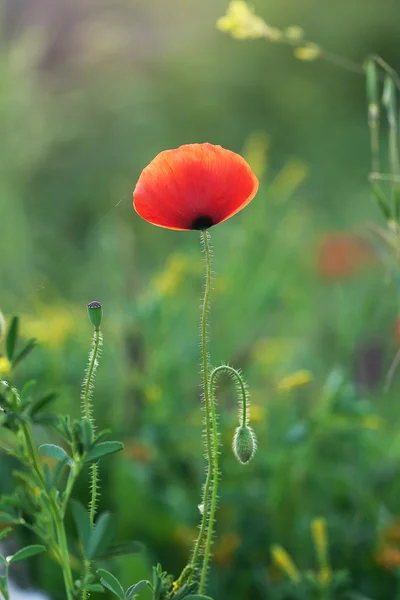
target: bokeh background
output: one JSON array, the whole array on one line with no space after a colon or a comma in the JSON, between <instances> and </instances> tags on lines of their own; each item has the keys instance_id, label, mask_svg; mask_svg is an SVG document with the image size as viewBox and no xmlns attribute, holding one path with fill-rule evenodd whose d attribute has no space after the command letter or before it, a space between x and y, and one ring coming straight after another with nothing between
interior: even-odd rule
<instances>
[{"instance_id":1,"label":"bokeh background","mask_svg":"<svg viewBox=\"0 0 400 600\"><path fill-rule=\"evenodd\" d=\"M367 187L370 158L364 77L320 60L306 63L295 59L292 48L262 40L236 40L216 29L216 20L226 12L227 1L95 0L4 0L1 12L2 31L0 65L0 245L0 306L7 318L19 312L25 337L37 336L42 345L18 373L17 380L35 377L38 390L59 390L58 410L78 416L80 388L91 336L85 305L95 299L104 302L104 349L96 385L95 402L98 421L126 443L124 452L101 462L102 506L116 511L120 540L141 539L147 550L113 564L125 586L150 575L151 565L160 562L172 573L179 573L188 556L199 519L198 506L204 472L200 402L198 320L203 273L198 234L163 231L144 222L133 212L131 194L141 170L159 151L185 143L210 141L244 154L261 178L260 194L245 211L212 231L215 277L211 324L211 353L215 365L223 360L242 368L250 387L259 449L254 461L244 469L234 461L230 447L237 420L236 400L230 383L221 383L219 391L222 437L222 480L215 552L208 593L217 599L300 598L270 551L275 544L286 548L301 571L319 570L310 524L318 517L326 520L332 570L349 572L354 598L391 599L400 593L400 501L399 374L388 392L384 391L385 376L400 344L397 322L398 290L375 244L367 238L368 223L384 223ZM274 27L301 26L312 41L361 65L368 54L378 53L395 68L399 67L399 10L391 0L321 3L316 0L254 1L257 12ZM63 599L61 576L50 559L39 558L29 573L30 582L57 600ZM12 490L12 466L0 455L0 491ZM76 492L83 502L88 499L85 479ZM38 442L55 435L38 428ZM15 532L18 544L26 534Z\"/></svg>"}]
</instances>

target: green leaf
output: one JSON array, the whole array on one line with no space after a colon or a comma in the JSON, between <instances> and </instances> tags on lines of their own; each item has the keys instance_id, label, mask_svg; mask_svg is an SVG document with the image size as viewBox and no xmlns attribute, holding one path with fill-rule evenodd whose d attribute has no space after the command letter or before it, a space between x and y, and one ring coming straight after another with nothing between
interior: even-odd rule
<instances>
[{"instance_id":1,"label":"green leaf","mask_svg":"<svg viewBox=\"0 0 400 600\"><path fill-rule=\"evenodd\" d=\"M18 353L14 359L12 363L14 367L28 356L36 346L37 345L37 341L35 338L31 338L25 345Z\"/></svg>"},{"instance_id":2,"label":"green leaf","mask_svg":"<svg viewBox=\"0 0 400 600\"><path fill-rule=\"evenodd\" d=\"M70 466L71 464L71 459L67 458L62 461L59 461L57 465L55 467L52 474L52 485L56 487L57 487L58 484L64 468L68 465Z\"/></svg>"},{"instance_id":3,"label":"green leaf","mask_svg":"<svg viewBox=\"0 0 400 600\"><path fill-rule=\"evenodd\" d=\"M32 415L36 414L36 413L55 400L57 396L57 394L53 392L47 394L41 398L35 401L31 406L28 412Z\"/></svg>"},{"instance_id":4,"label":"green leaf","mask_svg":"<svg viewBox=\"0 0 400 600\"><path fill-rule=\"evenodd\" d=\"M2 555L0 553L0 563L3 563L1 564L6 565L7 563L6 558Z\"/></svg>"},{"instance_id":5,"label":"green leaf","mask_svg":"<svg viewBox=\"0 0 400 600\"><path fill-rule=\"evenodd\" d=\"M38 415L33 415L31 418L32 422L36 424L42 424L40 425L47 426L52 425L58 422L58 418L56 415L52 414L40 414Z\"/></svg>"},{"instance_id":6,"label":"green leaf","mask_svg":"<svg viewBox=\"0 0 400 600\"><path fill-rule=\"evenodd\" d=\"M12 361L14 354L18 338L19 322L19 318L15 315L12 320L7 334L6 341L6 352L8 360Z\"/></svg>"},{"instance_id":7,"label":"green leaf","mask_svg":"<svg viewBox=\"0 0 400 600\"><path fill-rule=\"evenodd\" d=\"M91 592L95 592L104 593L104 587L100 584L91 584L86 587L87 591Z\"/></svg>"},{"instance_id":8,"label":"green leaf","mask_svg":"<svg viewBox=\"0 0 400 600\"><path fill-rule=\"evenodd\" d=\"M118 597L122 600L124 600L124 592L122 586L118 580L113 574L108 571L103 569L99 569L98 572L101 578L102 585L108 589Z\"/></svg>"},{"instance_id":9,"label":"green leaf","mask_svg":"<svg viewBox=\"0 0 400 600\"><path fill-rule=\"evenodd\" d=\"M112 545L107 549L105 553L98 557L103 560L121 556L129 555L145 551L142 543L137 541L132 541L128 542L122 543Z\"/></svg>"},{"instance_id":10,"label":"green leaf","mask_svg":"<svg viewBox=\"0 0 400 600\"><path fill-rule=\"evenodd\" d=\"M77 531L83 547L85 556L87 552L89 539L91 534L91 528L89 516L87 511L85 507L79 502L74 500L71 503L73 517L76 525Z\"/></svg>"},{"instance_id":11,"label":"green leaf","mask_svg":"<svg viewBox=\"0 0 400 600\"><path fill-rule=\"evenodd\" d=\"M70 463L72 460L64 449L59 446L52 444L44 444L39 447L39 452L44 455L48 456L55 459L59 461L63 461L67 459Z\"/></svg>"},{"instance_id":12,"label":"green leaf","mask_svg":"<svg viewBox=\"0 0 400 600\"><path fill-rule=\"evenodd\" d=\"M7 527L1 531L0 532L0 541L4 539L12 532L12 528L11 527Z\"/></svg>"},{"instance_id":13,"label":"green leaf","mask_svg":"<svg viewBox=\"0 0 400 600\"><path fill-rule=\"evenodd\" d=\"M378 185L374 183L371 187L373 193L378 203L378 205L382 213L386 220L391 220L392 216L388 201Z\"/></svg>"},{"instance_id":14,"label":"green leaf","mask_svg":"<svg viewBox=\"0 0 400 600\"><path fill-rule=\"evenodd\" d=\"M11 564L18 561L24 560L47 550L43 545L30 545L16 552L14 555L7 557L7 563Z\"/></svg>"},{"instance_id":15,"label":"green leaf","mask_svg":"<svg viewBox=\"0 0 400 600\"><path fill-rule=\"evenodd\" d=\"M147 586L150 586L150 582L146 580L143 580L128 588L125 595L125 600L130 600L133 596L137 594L143 589Z\"/></svg>"},{"instance_id":16,"label":"green leaf","mask_svg":"<svg viewBox=\"0 0 400 600\"><path fill-rule=\"evenodd\" d=\"M103 442L96 445L87 453L85 459L84 463L95 461L101 457L117 452L123 449L124 447L122 443L117 441L106 441L108 442Z\"/></svg>"},{"instance_id":17,"label":"green leaf","mask_svg":"<svg viewBox=\"0 0 400 600\"><path fill-rule=\"evenodd\" d=\"M82 423L81 429L82 435L82 439L84 444L85 450L89 449L93 442L93 428L90 422L86 420Z\"/></svg>"},{"instance_id":18,"label":"green leaf","mask_svg":"<svg viewBox=\"0 0 400 600\"><path fill-rule=\"evenodd\" d=\"M27 404L30 398L29 394L32 389L36 383L36 381L34 380L29 380L23 387L21 392L21 396L22 404L25 405Z\"/></svg>"},{"instance_id":19,"label":"green leaf","mask_svg":"<svg viewBox=\"0 0 400 600\"><path fill-rule=\"evenodd\" d=\"M94 530L91 532L88 544L87 553L87 558L92 559L100 555L101 553L106 551L115 532L115 528L113 520L110 513L106 512L101 514L96 523Z\"/></svg>"},{"instance_id":20,"label":"green leaf","mask_svg":"<svg viewBox=\"0 0 400 600\"><path fill-rule=\"evenodd\" d=\"M19 521L18 517L15 515L14 515L1 511L0 514L0 523L4 524L5 523L18 523Z\"/></svg>"},{"instance_id":21,"label":"green leaf","mask_svg":"<svg viewBox=\"0 0 400 600\"><path fill-rule=\"evenodd\" d=\"M53 493L53 478L50 469L49 465L45 463L43 466L43 471L46 487L46 489L52 493Z\"/></svg>"}]
</instances>

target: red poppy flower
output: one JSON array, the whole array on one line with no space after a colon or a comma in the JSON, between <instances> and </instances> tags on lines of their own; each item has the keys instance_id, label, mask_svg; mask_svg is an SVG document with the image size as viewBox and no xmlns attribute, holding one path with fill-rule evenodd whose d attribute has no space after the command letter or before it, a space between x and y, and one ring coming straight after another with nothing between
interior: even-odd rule
<instances>
[{"instance_id":1,"label":"red poppy flower","mask_svg":"<svg viewBox=\"0 0 400 600\"><path fill-rule=\"evenodd\" d=\"M142 218L155 225L176 230L198 230L205 229L222 222L234 215L247 205L254 197L258 189L258 180L245 160L236 153L208 143L183 145L177 149L164 151L157 155L141 174L133 194L135 210Z\"/></svg>"}]
</instances>

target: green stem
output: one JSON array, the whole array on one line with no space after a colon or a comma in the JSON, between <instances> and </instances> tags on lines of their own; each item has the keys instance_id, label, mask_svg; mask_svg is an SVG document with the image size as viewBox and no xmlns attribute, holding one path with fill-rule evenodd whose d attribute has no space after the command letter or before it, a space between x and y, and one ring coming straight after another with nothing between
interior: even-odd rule
<instances>
[{"instance_id":1,"label":"green stem","mask_svg":"<svg viewBox=\"0 0 400 600\"><path fill-rule=\"evenodd\" d=\"M210 237L207 231L201 231L201 241L204 248L205 258L205 271L206 277L201 318L201 342L202 358L203 380L203 393L205 405L205 424L207 459L207 474L203 492L203 509L201 523L199 533L193 553L190 565L195 569L198 561L201 548L206 531L208 516L209 499L213 478L213 457L211 433L211 413L208 375L209 371L209 360L207 348L207 315L209 304L211 289L211 254L209 241Z\"/></svg>"},{"instance_id":2,"label":"green stem","mask_svg":"<svg viewBox=\"0 0 400 600\"><path fill-rule=\"evenodd\" d=\"M219 464L219 442L218 425L214 392L215 378L222 372L226 372L235 377L237 385L242 395L242 413L241 417L242 425L247 424L247 396L245 384L239 372L228 365L222 365L212 370L209 382L209 395L211 410L212 433L213 441L213 478L214 478L212 491L211 504L209 514L207 535L199 589L199 593L202 594L205 588L208 569L208 564L210 559L213 534L213 530L215 522L215 515L217 506L218 494Z\"/></svg>"},{"instance_id":3,"label":"green stem","mask_svg":"<svg viewBox=\"0 0 400 600\"><path fill-rule=\"evenodd\" d=\"M222 372L226 372L233 376L236 380L237 385L240 390L242 396L241 411L241 425L243 426L247 424L247 397L246 386L244 381L239 371L228 365L221 365L213 369L210 378L210 387L211 393L213 393L214 387L214 383L217 376Z\"/></svg>"},{"instance_id":4,"label":"green stem","mask_svg":"<svg viewBox=\"0 0 400 600\"><path fill-rule=\"evenodd\" d=\"M29 456L31 458L34 470L41 484L43 493L47 496L49 507L55 529L57 541L60 553L61 564L67 597L67 600L73 600L73 596L74 584L69 559L69 554L65 528L59 507L56 501L47 490L46 482L40 465L35 445L29 428L25 422L22 427Z\"/></svg>"},{"instance_id":5,"label":"green stem","mask_svg":"<svg viewBox=\"0 0 400 600\"><path fill-rule=\"evenodd\" d=\"M90 523L93 527L94 523L94 520L96 512L96 505L98 490L98 462L92 464L92 481L91 496L89 516L90 520Z\"/></svg>"},{"instance_id":6,"label":"green stem","mask_svg":"<svg viewBox=\"0 0 400 600\"><path fill-rule=\"evenodd\" d=\"M93 382L98 362L99 349L102 342L102 337L99 327L94 330L93 345L89 360L89 366L86 381L84 385L83 398L83 405L84 419L91 425L94 433L94 420L92 414L92 409L90 401ZM93 463L91 470L91 479L90 483L91 491L91 497L89 505L89 518L91 526L93 527L96 513L98 492L98 463ZM88 599L88 594L85 583L90 573L91 564L90 560L85 559L84 564L84 571L82 595L82 600Z\"/></svg>"},{"instance_id":7,"label":"green stem","mask_svg":"<svg viewBox=\"0 0 400 600\"><path fill-rule=\"evenodd\" d=\"M3 595L4 596L4 600L10 600L9 592L8 579L8 573L9 565L7 562L4 566L4 584L1 588L0 586L0 591Z\"/></svg>"},{"instance_id":8,"label":"green stem","mask_svg":"<svg viewBox=\"0 0 400 600\"><path fill-rule=\"evenodd\" d=\"M91 392L91 388L96 367L97 367L98 352L102 341L101 333L99 329L95 329L94 333L93 344L93 348L90 355L89 366L87 374L86 381L84 385L83 402L83 407L84 417L93 427L93 422L91 406L90 402Z\"/></svg>"},{"instance_id":9,"label":"green stem","mask_svg":"<svg viewBox=\"0 0 400 600\"><path fill-rule=\"evenodd\" d=\"M208 569L208 565L211 553L212 540L215 518L215 514L217 506L218 490L219 464L219 456L218 451L219 441L217 419L214 396L212 389L210 385L209 394L211 409L212 432L213 440L213 482L211 504L209 514L207 535L200 581L199 593L202 594L205 587Z\"/></svg>"}]
</instances>

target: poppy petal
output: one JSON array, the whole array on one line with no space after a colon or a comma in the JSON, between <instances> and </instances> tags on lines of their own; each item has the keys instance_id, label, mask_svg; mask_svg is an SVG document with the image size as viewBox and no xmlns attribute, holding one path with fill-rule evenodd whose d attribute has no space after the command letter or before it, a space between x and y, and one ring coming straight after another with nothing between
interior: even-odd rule
<instances>
[{"instance_id":1,"label":"poppy petal","mask_svg":"<svg viewBox=\"0 0 400 600\"><path fill-rule=\"evenodd\" d=\"M149 165L142 171L134 192L134 208L141 217L154 225L179 230L206 229L231 217L247 205L254 197L258 189L258 180L245 160L239 155L220 146L205 143L184 145L174 150L166 150L157 155Z\"/></svg>"}]
</instances>

